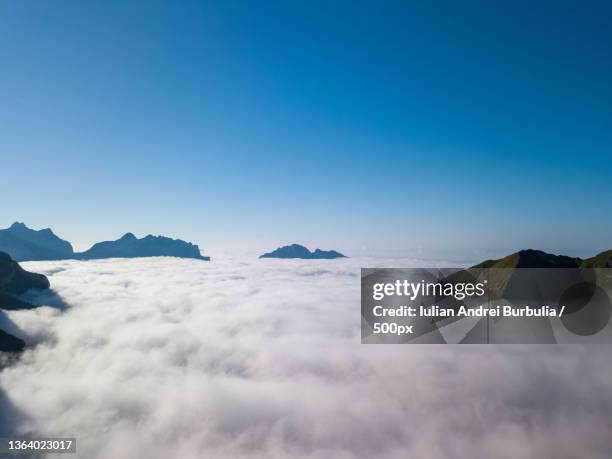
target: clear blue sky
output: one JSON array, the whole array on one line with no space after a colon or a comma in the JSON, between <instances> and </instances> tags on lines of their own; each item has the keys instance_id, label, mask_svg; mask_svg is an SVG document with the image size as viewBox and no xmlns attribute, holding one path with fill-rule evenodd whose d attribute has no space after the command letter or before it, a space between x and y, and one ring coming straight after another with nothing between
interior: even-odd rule
<instances>
[{"instance_id":1,"label":"clear blue sky","mask_svg":"<svg viewBox=\"0 0 612 459\"><path fill-rule=\"evenodd\" d=\"M269 249L291 241L354 253L406 252L418 248L448 250L539 248L560 252L612 247L612 7L602 2L442 2L429 5L406 2L89 2L7 1L0 3L0 149L2 156L2 191L0 195L0 227L19 219L36 228L49 226L79 247L127 232L164 234L197 242L209 253L228 248Z\"/></svg>"}]
</instances>

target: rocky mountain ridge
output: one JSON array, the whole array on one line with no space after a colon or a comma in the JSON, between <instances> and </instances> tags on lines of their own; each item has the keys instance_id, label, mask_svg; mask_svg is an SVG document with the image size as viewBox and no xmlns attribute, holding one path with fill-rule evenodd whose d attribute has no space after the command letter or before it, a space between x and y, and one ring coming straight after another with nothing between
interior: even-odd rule
<instances>
[{"instance_id":1,"label":"rocky mountain ridge","mask_svg":"<svg viewBox=\"0 0 612 459\"><path fill-rule=\"evenodd\" d=\"M210 257L202 255L197 245L178 239L172 239L167 237L149 235L143 238L139 239L131 233L127 233L122 237L114 241L106 241L95 244L87 251L80 253L74 252L71 244L55 235L51 229L34 230L27 227L24 223L16 222L8 228L0 230L0 251L7 252L15 261L32 261L74 259L86 260L90 259L147 257L156 256L167 256L197 259L209 261Z\"/></svg>"},{"instance_id":2,"label":"rocky mountain ridge","mask_svg":"<svg viewBox=\"0 0 612 459\"><path fill-rule=\"evenodd\" d=\"M317 248L313 253L307 248L298 244L293 244L286 246L280 247L273 251L262 255L258 258L271 258L294 259L327 259L346 258L346 256L334 250L324 251Z\"/></svg>"}]
</instances>

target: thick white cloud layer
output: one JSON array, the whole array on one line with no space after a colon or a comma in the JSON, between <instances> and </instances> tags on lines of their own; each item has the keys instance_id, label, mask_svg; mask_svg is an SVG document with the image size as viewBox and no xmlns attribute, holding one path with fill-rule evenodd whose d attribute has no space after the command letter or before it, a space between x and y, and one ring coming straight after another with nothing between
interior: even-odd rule
<instances>
[{"instance_id":1,"label":"thick white cloud layer","mask_svg":"<svg viewBox=\"0 0 612 459\"><path fill-rule=\"evenodd\" d=\"M612 359L606 346L468 346L360 345L359 266L372 266L372 261L354 259L330 261L234 260L213 263L162 258L154 259L26 263L26 268L48 274L55 292L30 296L35 301L53 306L7 314L0 321L34 345L17 364L0 372L0 403L4 412L4 430L50 436L77 436L79 457L91 459L178 458L335 458L475 458L608 458L612 449Z\"/></svg>"}]
</instances>

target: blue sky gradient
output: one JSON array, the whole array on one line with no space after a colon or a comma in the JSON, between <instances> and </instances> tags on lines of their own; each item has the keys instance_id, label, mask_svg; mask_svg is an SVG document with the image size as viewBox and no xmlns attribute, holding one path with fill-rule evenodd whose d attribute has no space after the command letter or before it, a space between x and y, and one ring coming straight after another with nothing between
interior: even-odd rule
<instances>
[{"instance_id":1,"label":"blue sky gradient","mask_svg":"<svg viewBox=\"0 0 612 459\"><path fill-rule=\"evenodd\" d=\"M478 251L472 253L533 247L567 254L612 248L612 216L609 191L612 167L612 6L603 2L422 2L302 2L5 2L0 3L0 150L3 159L0 227L19 219L36 228L49 226L81 249L98 240L118 238L124 232L164 234L197 242L209 253L229 249L262 251L290 242L346 251L350 254L408 254L432 251Z\"/></svg>"}]
</instances>

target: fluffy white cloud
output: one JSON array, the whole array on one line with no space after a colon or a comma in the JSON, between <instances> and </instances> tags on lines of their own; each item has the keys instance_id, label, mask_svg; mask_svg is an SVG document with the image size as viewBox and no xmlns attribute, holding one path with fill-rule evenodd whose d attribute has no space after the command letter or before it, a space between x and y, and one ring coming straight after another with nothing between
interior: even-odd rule
<instances>
[{"instance_id":1,"label":"fluffy white cloud","mask_svg":"<svg viewBox=\"0 0 612 459\"><path fill-rule=\"evenodd\" d=\"M399 458L608 458L612 447L612 366L607 347L553 346L468 346L360 345L359 266L371 266L373 261L354 259L329 261L235 260L208 263L195 260L153 259L26 263L27 268L48 274L56 294L32 294L32 300L53 306L9 313L7 319L33 346L17 364L0 373L0 405L10 412L10 425L20 432L78 437L79 457L91 459L176 458Z\"/></svg>"}]
</instances>

